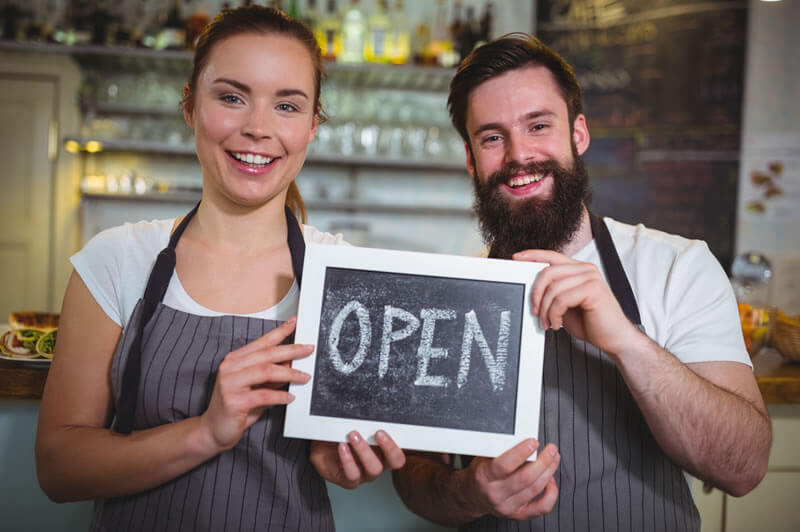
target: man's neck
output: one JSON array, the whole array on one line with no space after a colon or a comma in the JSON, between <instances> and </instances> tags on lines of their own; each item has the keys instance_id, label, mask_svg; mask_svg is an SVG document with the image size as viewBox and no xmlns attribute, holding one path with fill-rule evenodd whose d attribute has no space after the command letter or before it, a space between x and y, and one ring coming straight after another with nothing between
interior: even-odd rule
<instances>
[{"instance_id":1,"label":"man's neck","mask_svg":"<svg viewBox=\"0 0 800 532\"><path fill-rule=\"evenodd\" d=\"M582 212L580 226L569 241L558 251L567 256L571 257L590 243L593 238L589 214L588 210L584 205Z\"/></svg>"}]
</instances>

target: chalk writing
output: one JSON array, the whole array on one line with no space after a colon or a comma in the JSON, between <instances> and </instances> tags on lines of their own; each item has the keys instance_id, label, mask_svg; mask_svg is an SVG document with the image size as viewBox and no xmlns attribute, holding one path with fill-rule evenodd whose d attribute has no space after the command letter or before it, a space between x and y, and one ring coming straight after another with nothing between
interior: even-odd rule
<instances>
[{"instance_id":1,"label":"chalk writing","mask_svg":"<svg viewBox=\"0 0 800 532\"><path fill-rule=\"evenodd\" d=\"M344 374L351 374L361 366L366 358L371 341L371 321L368 309L357 300L352 300L342 307L333 320L328 339L328 353L334 368ZM510 312L506 310L500 311L500 323L496 350L493 355L474 310L465 313L460 358L456 383L459 389L465 385L469 375L472 346L476 343L488 371L493 391L500 391L504 387L510 324ZM437 320L454 320L457 316L455 310L422 308L421 313L422 329L417 355L417 371L414 385L421 386L448 387L452 379L442 375L433 375L429 373L431 359L444 359L448 357L448 348L433 346ZM420 321L411 313L401 308L385 305L384 309L383 328L377 377L384 378L389 370L389 355L392 342L406 339L419 329ZM359 335L358 349L349 364L343 361L339 346L341 331L349 315L355 313L357 318ZM392 330L394 318L405 320L405 328Z\"/></svg>"}]
</instances>

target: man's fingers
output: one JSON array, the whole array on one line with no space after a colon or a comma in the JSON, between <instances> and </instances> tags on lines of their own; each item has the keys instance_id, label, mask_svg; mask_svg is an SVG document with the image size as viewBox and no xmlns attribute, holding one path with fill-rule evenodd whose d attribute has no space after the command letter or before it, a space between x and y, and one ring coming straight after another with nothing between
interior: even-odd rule
<instances>
[{"instance_id":1,"label":"man's fingers","mask_svg":"<svg viewBox=\"0 0 800 532\"><path fill-rule=\"evenodd\" d=\"M517 520L529 520L547 514L551 512L558 498L559 490L553 478L551 478L545 487L544 491L541 496L532 500L517 510L510 518Z\"/></svg>"},{"instance_id":2,"label":"man's fingers","mask_svg":"<svg viewBox=\"0 0 800 532\"><path fill-rule=\"evenodd\" d=\"M489 462L488 472L490 481L506 478L515 472L518 468L524 464L528 458L538 447L538 441L532 438L530 438L521 442L493 460Z\"/></svg>"},{"instance_id":3,"label":"man's fingers","mask_svg":"<svg viewBox=\"0 0 800 532\"><path fill-rule=\"evenodd\" d=\"M548 326L557 329L561 327L563 314L572 307L579 306L581 302L587 295L586 288L591 280L591 276L586 274L579 274L554 281L547 286L538 305L533 304L541 321L542 327Z\"/></svg>"},{"instance_id":4,"label":"man's fingers","mask_svg":"<svg viewBox=\"0 0 800 532\"><path fill-rule=\"evenodd\" d=\"M534 462L530 462L512 477L511 493L506 502L509 509L513 512L527 504L531 500L540 496L547 485L553 478L560 463L560 457L557 452L553 454L555 447L551 445L549 449L541 451Z\"/></svg>"},{"instance_id":5,"label":"man's fingers","mask_svg":"<svg viewBox=\"0 0 800 532\"><path fill-rule=\"evenodd\" d=\"M565 255L555 251L549 250L532 250L524 250L513 254L512 259L515 260L546 263L554 265L559 264L565 264L577 261Z\"/></svg>"},{"instance_id":6,"label":"man's fingers","mask_svg":"<svg viewBox=\"0 0 800 532\"><path fill-rule=\"evenodd\" d=\"M573 262L573 263L556 266L550 266L542 270L537 276L531 290L531 295L532 309L535 314L539 313L541 301L545 293L550 287L554 283L570 277L584 275L589 273L593 270L593 265L585 263Z\"/></svg>"}]
</instances>

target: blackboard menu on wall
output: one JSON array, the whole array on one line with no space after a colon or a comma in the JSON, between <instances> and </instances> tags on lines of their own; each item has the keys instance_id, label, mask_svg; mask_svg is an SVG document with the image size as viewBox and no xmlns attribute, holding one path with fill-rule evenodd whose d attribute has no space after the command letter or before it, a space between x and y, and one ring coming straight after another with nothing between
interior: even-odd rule
<instances>
[{"instance_id":1,"label":"blackboard menu on wall","mask_svg":"<svg viewBox=\"0 0 800 532\"><path fill-rule=\"evenodd\" d=\"M584 92L585 112L593 141L585 155L594 196L592 207L596 213L705 241L726 269L730 266L734 249L747 18L747 1L647 0L538 0L537 36L565 57L574 69Z\"/></svg>"}]
</instances>

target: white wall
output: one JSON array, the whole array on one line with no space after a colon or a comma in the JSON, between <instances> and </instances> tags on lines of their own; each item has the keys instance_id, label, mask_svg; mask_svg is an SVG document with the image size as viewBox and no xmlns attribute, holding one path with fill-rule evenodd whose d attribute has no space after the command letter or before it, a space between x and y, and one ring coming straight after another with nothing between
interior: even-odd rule
<instances>
[{"instance_id":1,"label":"white wall","mask_svg":"<svg viewBox=\"0 0 800 532\"><path fill-rule=\"evenodd\" d=\"M774 304L790 313L800 313L800 103L797 98L800 94L800 32L800 2L793 0L774 2L750 0L742 146L737 234L737 252L754 250L764 252L772 261L775 271L772 290ZM764 197L764 187L754 186L751 179L752 171L769 172L768 163L777 161L784 165L782 176L774 179L784 192L783 196ZM745 207L752 201L761 201L766 210L762 213L753 213Z\"/></svg>"}]
</instances>

